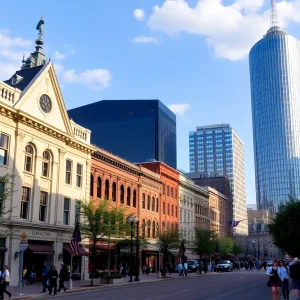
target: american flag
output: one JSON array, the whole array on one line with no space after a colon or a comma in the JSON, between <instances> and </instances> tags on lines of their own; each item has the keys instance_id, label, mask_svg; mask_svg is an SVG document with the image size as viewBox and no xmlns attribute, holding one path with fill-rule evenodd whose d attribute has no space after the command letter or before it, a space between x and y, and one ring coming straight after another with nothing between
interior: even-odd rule
<instances>
[{"instance_id":1,"label":"american flag","mask_svg":"<svg viewBox=\"0 0 300 300\"><path fill-rule=\"evenodd\" d=\"M229 221L228 225L231 227L237 227L241 221L240 221L233 220Z\"/></svg>"},{"instance_id":2,"label":"american flag","mask_svg":"<svg viewBox=\"0 0 300 300\"><path fill-rule=\"evenodd\" d=\"M72 255L74 256L78 256L79 254L79 244L81 241L82 240L80 232L79 223L77 219L73 234L72 239L70 245L72 251Z\"/></svg>"}]
</instances>

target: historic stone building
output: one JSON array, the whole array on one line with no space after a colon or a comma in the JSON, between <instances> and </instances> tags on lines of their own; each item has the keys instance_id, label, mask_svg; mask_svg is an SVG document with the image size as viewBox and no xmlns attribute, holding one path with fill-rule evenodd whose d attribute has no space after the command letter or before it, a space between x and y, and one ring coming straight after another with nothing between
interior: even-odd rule
<instances>
[{"instance_id":1,"label":"historic stone building","mask_svg":"<svg viewBox=\"0 0 300 300\"><path fill-rule=\"evenodd\" d=\"M232 203L227 197L216 190L210 187L205 187L208 193L209 201L209 213L210 225L210 229L213 230L221 237L227 236L228 237L234 235L231 229L228 225L229 221L232 220Z\"/></svg>"},{"instance_id":2,"label":"historic stone building","mask_svg":"<svg viewBox=\"0 0 300 300\"><path fill-rule=\"evenodd\" d=\"M195 227L210 229L209 212L209 201L208 192L204 189L198 186L191 180L184 176L185 175L179 174L179 204L180 208L179 227L183 237L188 243L192 243L194 240L194 231Z\"/></svg>"},{"instance_id":3,"label":"historic stone building","mask_svg":"<svg viewBox=\"0 0 300 300\"><path fill-rule=\"evenodd\" d=\"M19 244L21 240L21 235L28 240L29 247L24 254L24 265L36 269L37 279L41 278L44 260L58 268L62 260L68 263L70 259L70 249L69 245L74 228L76 216L80 214L78 207L78 202L84 199L88 199L89 189L91 154L94 148L90 145L90 131L71 121L68 117L63 98L52 62L46 62L42 49L42 32L36 42L36 49L10 79L0 83L0 175L12 175L12 184L0 188L12 189L11 195L4 203L5 209L10 211L1 218L0 230L6 232L5 246L0 249L9 251L0 253L0 265L7 264L13 275L11 285L16 285L18 281L19 255ZM87 276L87 258L77 257L74 260L74 273L81 277Z\"/></svg>"}]
</instances>

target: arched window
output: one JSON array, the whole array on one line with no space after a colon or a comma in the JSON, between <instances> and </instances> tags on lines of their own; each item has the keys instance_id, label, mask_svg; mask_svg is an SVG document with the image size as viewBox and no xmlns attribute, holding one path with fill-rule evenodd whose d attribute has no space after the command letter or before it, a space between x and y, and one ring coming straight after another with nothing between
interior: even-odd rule
<instances>
[{"instance_id":1,"label":"arched window","mask_svg":"<svg viewBox=\"0 0 300 300\"><path fill-rule=\"evenodd\" d=\"M149 220L147 224L147 237L150 238L151 236L151 221Z\"/></svg>"},{"instance_id":2,"label":"arched window","mask_svg":"<svg viewBox=\"0 0 300 300\"><path fill-rule=\"evenodd\" d=\"M156 234L156 224L154 220L152 223L152 238L155 238Z\"/></svg>"},{"instance_id":3,"label":"arched window","mask_svg":"<svg viewBox=\"0 0 300 300\"><path fill-rule=\"evenodd\" d=\"M152 211L155 212L155 199L156 198L152 197Z\"/></svg>"},{"instance_id":4,"label":"arched window","mask_svg":"<svg viewBox=\"0 0 300 300\"><path fill-rule=\"evenodd\" d=\"M93 174L90 174L90 196L93 197L94 195L94 178Z\"/></svg>"},{"instance_id":5,"label":"arched window","mask_svg":"<svg viewBox=\"0 0 300 300\"><path fill-rule=\"evenodd\" d=\"M117 183L113 182L112 187L112 201L115 202L116 202L116 184Z\"/></svg>"},{"instance_id":6,"label":"arched window","mask_svg":"<svg viewBox=\"0 0 300 300\"><path fill-rule=\"evenodd\" d=\"M131 190L129 186L127 189L127 206L130 206L131 202L130 204L131 200Z\"/></svg>"},{"instance_id":7,"label":"arched window","mask_svg":"<svg viewBox=\"0 0 300 300\"><path fill-rule=\"evenodd\" d=\"M105 199L108 200L109 200L109 181L107 178L105 181Z\"/></svg>"},{"instance_id":8,"label":"arched window","mask_svg":"<svg viewBox=\"0 0 300 300\"><path fill-rule=\"evenodd\" d=\"M98 177L97 182L97 198L101 198L102 194L102 181L101 177Z\"/></svg>"},{"instance_id":9,"label":"arched window","mask_svg":"<svg viewBox=\"0 0 300 300\"><path fill-rule=\"evenodd\" d=\"M156 202L156 211L158 214L159 210L159 200L157 197Z\"/></svg>"},{"instance_id":10,"label":"arched window","mask_svg":"<svg viewBox=\"0 0 300 300\"><path fill-rule=\"evenodd\" d=\"M146 224L145 220L143 220L142 225L142 237L145 238L146 228Z\"/></svg>"},{"instance_id":11,"label":"arched window","mask_svg":"<svg viewBox=\"0 0 300 300\"><path fill-rule=\"evenodd\" d=\"M32 172L33 164L33 159L34 151L33 146L29 145L27 145L25 149L25 161L24 170L28 172Z\"/></svg>"},{"instance_id":12,"label":"arched window","mask_svg":"<svg viewBox=\"0 0 300 300\"><path fill-rule=\"evenodd\" d=\"M133 207L137 208L136 207L136 190L134 190L133 193Z\"/></svg>"},{"instance_id":13,"label":"arched window","mask_svg":"<svg viewBox=\"0 0 300 300\"><path fill-rule=\"evenodd\" d=\"M145 209L146 207L146 197L144 192L142 195L142 208Z\"/></svg>"},{"instance_id":14,"label":"arched window","mask_svg":"<svg viewBox=\"0 0 300 300\"><path fill-rule=\"evenodd\" d=\"M150 195L148 195L147 202L147 210L150 210L151 208L151 199Z\"/></svg>"},{"instance_id":15,"label":"arched window","mask_svg":"<svg viewBox=\"0 0 300 300\"><path fill-rule=\"evenodd\" d=\"M120 190L120 203L123 204L124 204L124 187L125 186L121 185Z\"/></svg>"},{"instance_id":16,"label":"arched window","mask_svg":"<svg viewBox=\"0 0 300 300\"><path fill-rule=\"evenodd\" d=\"M44 151L43 154L42 171L42 176L45 177L49 177L50 175L50 160L51 156L49 151Z\"/></svg>"}]
</instances>

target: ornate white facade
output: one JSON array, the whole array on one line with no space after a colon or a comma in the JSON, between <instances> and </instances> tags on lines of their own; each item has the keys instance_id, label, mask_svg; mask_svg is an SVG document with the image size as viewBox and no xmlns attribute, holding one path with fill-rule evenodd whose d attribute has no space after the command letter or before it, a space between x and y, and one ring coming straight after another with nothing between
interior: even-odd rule
<instances>
[{"instance_id":1,"label":"ornate white facade","mask_svg":"<svg viewBox=\"0 0 300 300\"><path fill-rule=\"evenodd\" d=\"M24 255L24 266L28 260L29 268L34 264L38 276L41 268L40 264L45 260L59 268L60 262L66 259L66 244L70 243L75 223L75 216L79 213L77 201L81 201L89 198L91 155L93 148L90 144L90 131L81 127L68 118L62 95L52 62L39 65L35 65L28 67L24 64L21 70L5 82L0 82L0 176L7 174L12 175L12 187L8 186L4 189L12 188L13 192L4 205L10 212L0 218L0 230L7 233L5 244L8 250L2 257L0 263L8 265L12 275L11 285L16 285L18 281L19 251L20 236L25 232L30 247ZM81 276L87 271L88 263L87 258L78 258L78 271Z\"/></svg>"}]
</instances>

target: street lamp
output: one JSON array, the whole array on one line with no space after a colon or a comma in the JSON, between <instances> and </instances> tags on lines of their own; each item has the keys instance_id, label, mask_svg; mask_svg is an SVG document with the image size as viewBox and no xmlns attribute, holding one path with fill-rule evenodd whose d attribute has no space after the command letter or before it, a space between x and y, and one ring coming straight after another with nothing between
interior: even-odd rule
<instances>
[{"instance_id":1,"label":"street lamp","mask_svg":"<svg viewBox=\"0 0 300 300\"><path fill-rule=\"evenodd\" d=\"M131 254L130 271L130 278L129 282L133 282L132 276L133 270L133 240L134 233L133 232L133 225L138 222L138 220L136 216L131 216L129 219L131 227ZM138 253L135 254L138 255ZM138 240L137 243L138 245Z\"/></svg>"},{"instance_id":2,"label":"street lamp","mask_svg":"<svg viewBox=\"0 0 300 300\"><path fill-rule=\"evenodd\" d=\"M137 233L136 240L136 269L134 282L135 281L137 282L140 281L139 274L139 244L140 244L139 237L139 221L137 217L135 218L136 226L136 235Z\"/></svg>"}]
</instances>

